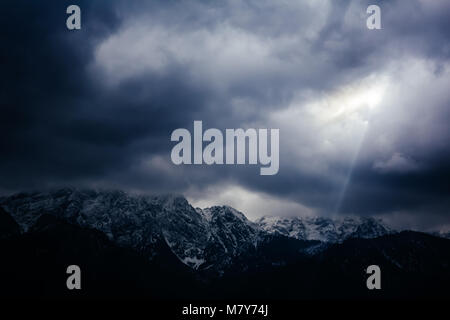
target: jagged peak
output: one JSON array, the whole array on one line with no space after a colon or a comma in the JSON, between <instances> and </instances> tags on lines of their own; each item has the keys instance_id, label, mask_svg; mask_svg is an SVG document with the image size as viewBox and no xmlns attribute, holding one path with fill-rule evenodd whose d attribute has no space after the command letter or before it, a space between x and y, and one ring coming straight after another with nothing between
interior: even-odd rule
<instances>
[{"instance_id":1,"label":"jagged peak","mask_svg":"<svg viewBox=\"0 0 450 320\"><path fill-rule=\"evenodd\" d=\"M290 221L313 222L322 222L343 223L347 222L364 223L375 223L382 224L388 226L381 218L373 217L367 216L369 217L361 216L340 216L336 217L318 216L279 216L265 215L255 220L256 223L267 222L283 222Z\"/></svg>"},{"instance_id":2,"label":"jagged peak","mask_svg":"<svg viewBox=\"0 0 450 320\"><path fill-rule=\"evenodd\" d=\"M349 216L343 217L334 217L312 216L303 217L297 216L289 216L283 217L265 216L255 221L264 231L304 240L316 240L328 242L340 242L350 237L354 237L371 238L394 232L394 231L385 224L381 219L370 217Z\"/></svg>"},{"instance_id":3,"label":"jagged peak","mask_svg":"<svg viewBox=\"0 0 450 320\"><path fill-rule=\"evenodd\" d=\"M230 206L226 205L221 205L223 206L213 206L208 208L200 209L202 214L206 219L210 221L212 219L219 217L229 216L234 217L243 222L250 222L244 214Z\"/></svg>"}]
</instances>

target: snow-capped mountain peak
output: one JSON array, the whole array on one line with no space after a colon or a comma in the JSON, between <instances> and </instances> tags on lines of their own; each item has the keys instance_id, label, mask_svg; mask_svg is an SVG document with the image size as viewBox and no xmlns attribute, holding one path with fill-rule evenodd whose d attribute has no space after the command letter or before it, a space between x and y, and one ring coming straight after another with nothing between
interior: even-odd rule
<instances>
[{"instance_id":1,"label":"snow-capped mountain peak","mask_svg":"<svg viewBox=\"0 0 450 320\"><path fill-rule=\"evenodd\" d=\"M274 216L261 218L255 222L265 231L272 234L277 234L302 240L316 240L324 242L341 242L349 238L375 238L393 232L390 228L385 225L382 221L373 218L349 217L338 219L334 219L322 217L275 217Z\"/></svg>"},{"instance_id":2,"label":"snow-capped mountain peak","mask_svg":"<svg viewBox=\"0 0 450 320\"><path fill-rule=\"evenodd\" d=\"M201 214L209 221L211 221L220 217L225 218L232 220L236 219L244 223L251 223L243 213L229 206L223 205L225 206L215 206L207 208L202 209L198 208L195 210Z\"/></svg>"}]
</instances>

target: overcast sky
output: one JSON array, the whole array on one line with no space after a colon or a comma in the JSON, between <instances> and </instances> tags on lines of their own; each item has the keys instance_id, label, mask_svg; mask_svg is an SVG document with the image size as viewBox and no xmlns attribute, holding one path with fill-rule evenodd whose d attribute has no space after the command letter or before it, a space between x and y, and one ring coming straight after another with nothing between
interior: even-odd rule
<instances>
[{"instance_id":1,"label":"overcast sky","mask_svg":"<svg viewBox=\"0 0 450 320\"><path fill-rule=\"evenodd\" d=\"M4 194L26 190L40 190L65 186L109 188L149 193L182 193L196 206L228 204L242 211L251 219L266 215L368 215L382 217L395 225L423 229L450 226L450 0L335 1L331 0L277 1L258 0L190 1L8 1L1 1L0 39L1 43L0 192ZM176 166L170 161L171 132L178 128L193 129L193 120L202 120L204 128L280 128L280 170L276 176L259 176L259 166ZM66 7L78 3L82 13L82 30L69 32L66 27ZM382 12L382 30L367 30L366 9L371 3L380 5Z\"/></svg>"}]
</instances>

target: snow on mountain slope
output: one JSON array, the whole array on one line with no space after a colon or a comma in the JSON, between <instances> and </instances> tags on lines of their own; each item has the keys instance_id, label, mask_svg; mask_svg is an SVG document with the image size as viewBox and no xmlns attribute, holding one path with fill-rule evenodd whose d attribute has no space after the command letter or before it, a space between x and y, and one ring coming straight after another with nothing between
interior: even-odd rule
<instances>
[{"instance_id":1,"label":"snow on mountain slope","mask_svg":"<svg viewBox=\"0 0 450 320\"><path fill-rule=\"evenodd\" d=\"M256 221L260 228L271 234L277 234L295 238L301 240L317 240L325 242L341 242L349 238L373 238L394 232L389 228L382 221L372 218L365 218L361 217L355 218L334 219L319 217L308 217L304 218L294 217L264 217Z\"/></svg>"},{"instance_id":2,"label":"snow on mountain slope","mask_svg":"<svg viewBox=\"0 0 450 320\"><path fill-rule=\"evenodd\" d=\"M42 214L47 213L83 227L95 228L103 232L113 241L123 247L131 247L141 252L147 253L151 259L153 245L158 241L166 241L172 250L181 260L194 261L201 259L208 237L208 225L204 220L188 203L182 196L151 196L131 195L118 191L104 192L63 189L55 192L45 193L20 194L0 199L0 203L15 219L24 231L28 230Z\"/></svg>"},{"instance_id":3,"label":"snow on mountain slope","mask_svg":"<svg viewBox=\"0 0 450 320\"><path fill-rule=\"evenodd\" d=\"M228 206L214 206L214 207L202 209L197 208L196 210L207 220L210 226L210 231L212 235L221 245L225 253L237 254L242 248L242 246L251 246L256 247L258 242L261 231L258 226L258 225L250 221L240 212Z\"/></svg>"},{"instance_id":4,"label":"snow on mountain slope","mask_svg":"<svg viewBox=\"0 0 450 320\"><path fill-rule=\"evenodd\" d=\"M450 239L450 231L447 231L441 230L439 231L429 232L429 234L436 236L441 238Z\"/></svg>"}]
</instances>

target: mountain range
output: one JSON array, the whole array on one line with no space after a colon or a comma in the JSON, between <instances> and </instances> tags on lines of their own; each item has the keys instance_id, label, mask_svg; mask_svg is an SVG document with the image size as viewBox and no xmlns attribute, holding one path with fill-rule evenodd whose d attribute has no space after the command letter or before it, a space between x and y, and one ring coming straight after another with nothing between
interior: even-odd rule
<instances>
[{"instance_id":1,"label":"mountain range","mask_svg":"<svg viewBox=\"0 0 450 320\"><path fill-rule=\"evenodd\" d=\"M164 240L176 256L184 263L194 269L216 267L230 262L232 258L252 248L256 248L266 235L270 234L286 236L301 240L316 240L328 243L338 243L350 238L376 238L393 232L382 221L371 218L346 218L342 220L334 220L327 218L297 218L264 217L254 222L249 221L244 214L228 206L216 206L204 209L193 208L184 197L172 195L155 196L139 195L132 195L119 191L103 191L63 189L54 192L44 193L19 194L8 197L0 198L0 204L13 218L24 232L28 231L43 214L48 214L81 227L96 229L102 232L113 242L122 247L126 247L148 254L150 259L154 252L151 247L159 240Z\"/></svg>"},{"instance_id":2,"label":"mountain range","mask_svg":"<svg viewBox=\"0 0 450 320\"><path fill-rule=\"evenodd\" d=\"M442 286L450 280L450 240L417 232L396 232L377 219L360 217L337 219L318 217L263 217L254 222L247 219L244 214L228 206L218 206L202 209L192 207L184 197L173 195L131 195L121 191L80 190L67 188L51 192L22 193L0 198L0 248L5 259L0 271L15 274L9 288L12 292L18 288L17 282L26 286L35 279L24 280L25 271L16 264L25 259L27 264L45 266L44 275L55 268L55 261L60 261L61 266L79 258L92 271L92 293L102 294L115 292L123 294L125 288L134 294L151 295L161 298L178 296L221 297L233 296L274 298L278 297L299 298L343 296L336 288L343 288L349 296L356 294L366 296L364 269L371 264L383 265L384 277L395 279L390 290L385 290L385 295L393 297L428 292L439 295L445 292ZM55 282L55 288L42 288L42 284L34 285L51 295L62 290ZM115 291L108 284L111 278L122 279L119 291ZM416 278L417 291L411 289L414 285L408 276ZM176 293L169 290L168 283L178 288ZM441 281L429 282L438 275ZM299 290L294 290L290 285L296 283Z\"/></svg>"}]
</instances>

